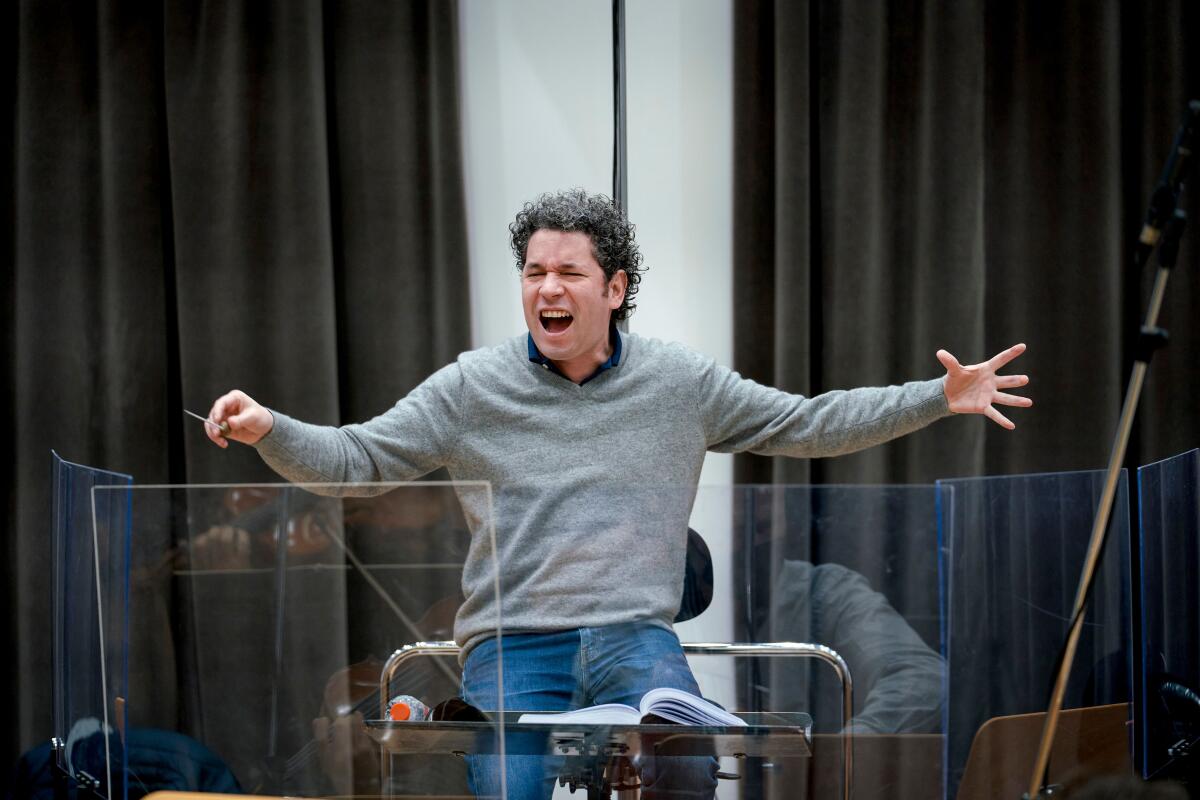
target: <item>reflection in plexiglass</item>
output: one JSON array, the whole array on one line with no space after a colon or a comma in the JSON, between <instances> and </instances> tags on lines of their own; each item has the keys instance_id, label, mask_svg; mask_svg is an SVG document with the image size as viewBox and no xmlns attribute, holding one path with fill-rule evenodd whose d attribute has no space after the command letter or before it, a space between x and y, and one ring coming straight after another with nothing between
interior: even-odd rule
<instances>
[{"instance_id":1,"label":"reflection in plexiglass","mask_svg":"<svg viewBox=\"0 0 1200 800\"><path fill-rule=\"evenodd\" d=\"M1200 450L1194 450L1138 469L1141 561L1140 590L1143 611L1141 713L1143 777L1195 779L1194 758L1186 755L1200 737L1200 655L1196 650L1200 637L1200 606L1196 597L1200 579Z\"/></svg>"},{"instance_id":2,"label":"reflection in plexiglass","mask_svg":"<svg viewBox=\"0 0 1200 800\"><path fill-rule=\"evenodd\" d=\"M52 453L53 504L51 511L53 582L53 733L55 766L84 785L99 782L106 786L125 775L125 763L119 737L104 734L119 729L123 723L119 701L126 693L126 612L128 605L129 575L128 533L131 477L70 463ZM116 527L115 535L94 535L93 519L103 519ZM95 496L93 489L97 487L113 487Z\"/></svg>"},{"instance_id":3,"label":"reflection in plexiglass","mask_svg":"<svg viewBox=\"0 0 1200 800\"><path fill-rule=\"evenodd\" d=\"M947 752L947 791L957 797L1018 796L1027 790L1042 729L1041 718L1019 719L1020 715L1045 713L1068 629L1105 475L1101 470L941 481L938 486L953 493L942 498L941 513L946 560L948 685ZM1058 732L1049 767L1048 782L1061 784L1082 775L1130 771L1128 726L1131 679L1128 480L1123 473L1117 489L1106 545L1096 569L1096 577L1063 702L1063 709L1090 709L1086 715L1067 715Z\"/></svg>"},{"instance_id":4,"label":"reflection in plexiglass","mask_svg":"<svg viewBox=\"0 0 1200 800\"><path fill-rule=\"evenodd\" d=\"M160 787L146 754L166 755L186 776L186 789L295 795L471 796L468 770L492 770L491 793L502 796L514 765L533 766L547 790L558 783L612 790L654 782L657 790L720 769L717 796L745 798L955 796L971 742L988 717L1038 709L1052 661L1097 488L1091 473L896 487L639 487L612 490L604 524L634 528L649 542L645 553L606 553L580 531L580 562L632 582L661 581L681 598L674 630L682 642L700 695L741 716L746 728L664 726L652 717L635 724L537 726L519 722L520 712L544 710L501 702L522 688L505 682L501 653L521 657L530 629L478 641L475 664L494 671L492 699L464 709L460 648L453 640L466 586L487 586L492 610L503 608L503 589L547 555L506 550L503 523L491 524L492 491L519 494L523 487L427 483L365 487L222 486L96 487L89 498L95 526L64 525L64 536L101 542L103 552L127 552L128 598L99 613L109 626L124 618L127 633L111 635L129 678L109 683L109 703L71 740L73 763L101 775L114 763L113 796ZM1073 706L1119 698L1125 684L1128 582L1120 579L1129 554L1117 545L1105 556ZM664 513L634 520L619 501L627 493L653 493ZM587 675L579 675L566 707L592 705ZM403 695L414 718L393 718L392 701ZM684 509L693 532L664 529ZM468 561L491 578L463 583ZM102 598L120 586L101 571ZM426 708L441 714L435 721L416 720ZM588 641L603 643L611 633L592 632ZM670 622L643 620L667 632Z\"/></svg>"},{"instance_id":5,"label":"reflection in plexiglass","mask_svg":"<svg viewBox=\"0 0 1200 800\"><path fill-rule=\"evenodd\" d=\"M713 614L715 630L696 632L753 642L809 642L832 648L844 661L854 689L850 712L844 711L838 673L817 659L743 658L726 667L709 658L697 665L702 687L748 711L809 713L813 720L812 755L806 758L747 758L739 766L743 797L842 797L850 787L854 797L941 798L945 660L942 653L936 490L929 486L741 486L728 493L702 487L692 519L693 527L709 529L714 548L727 549L729 565L720 574L712 606L697 622ZM847 777L844 767L848 756L853 764Z\"/></svg>"},{"instance_id":6,"label":"reflection in plexiglass","mask_svg":"<svg viewBox=\"0 0 1200 800\"><path fill-rule=\"evenodd\" d=\"M486 514L473 534L460 510L462 497L476 510L490 506L487 484L407 484L398 486L193 486L135 487L131 492L131 555L128 651L130 693L124 699L129 785L139 790L138 766L148 752L169 753L206 790L304 796L339 794L467 794L465 768L456 756L391 757L389 785L381 785L381 750L365 724L387 718L391 704L380 700L379 678L384 662L397 646L412 641L452 639L455 613L462 601L461 575L467 552L474 545L485 562L492 558L492 531ZM459 694L459 665L454 657L414 661L392 677L391 696L413 696L430 709ZM116 519L97 519L99 538L119 538L122 530ZM328 496L367 492L373 496Z\"/></svg>"}]
</instances>

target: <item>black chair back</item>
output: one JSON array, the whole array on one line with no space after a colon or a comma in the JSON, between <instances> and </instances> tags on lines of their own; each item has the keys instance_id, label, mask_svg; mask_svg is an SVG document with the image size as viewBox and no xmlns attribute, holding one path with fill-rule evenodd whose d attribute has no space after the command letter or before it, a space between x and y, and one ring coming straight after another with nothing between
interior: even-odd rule
<instances>
[{"instance_id":1,"label":"black chair back","mask_svg":"<svg viewBox=\"0 0 1200 800\"><path fill-rule=\"evenodd\" d=\"M683 588L679 612L674 619L676 623L689 620L699 615L711 604L713 593L714 574L711 554L705 542L698 532L689 527L688 535Z\"/></svg>"}]
</instances>

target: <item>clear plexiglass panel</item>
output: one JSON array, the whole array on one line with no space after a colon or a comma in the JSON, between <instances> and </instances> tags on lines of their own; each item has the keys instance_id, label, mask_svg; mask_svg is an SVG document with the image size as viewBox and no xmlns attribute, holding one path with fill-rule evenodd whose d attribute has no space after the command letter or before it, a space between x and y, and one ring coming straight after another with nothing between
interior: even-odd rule
<instances>
[{"instance_id":1,"label":"clear plexiglass panel","mask_svg":"<svg viewBox=\"0 0 1200 800\"><path fill-rule=\"evenodd\" d=\"M740 486L700 488L688 525L704 537L713 563L712 603L701 615L675 626L683 642L733 642L754 648L732 655L688 655L703 694L751 719L756 713L786 721L790 715L805 714L811 719L811 750L787 749L783 739L767 755L721 760L721 771L741 775L740 780L719 781L718 798L800 798L875 797L941 798L945 664L942 648L935 488L931 486ZM696 593L688 588L683 597L693 603ZM835 662L812 648L835 653Z\"/></svg>"},{"instance_id":2,"label":"clear plexiglass panel","mask_svg":"<svg viewBox=\"0 0 1200 800\"><path fill-rule=\"evenodd\" d=\"M591 511L579 530L550 530L528 513L539 487L462 484L95 487L87 538L126 544L127 678L110 686L89 745L99 772L115 764L112 795L161 788L301 796L522 796L522 787L622 789L652 783L663 797L715 782L718 798L959 797L967 751L989 719L1042 710L1066 625L1102 475L1073 473L895 486L580 487L571 498ZM1123 483L1068 699L1070 709L1129 699L1127 500ZM618 699L636 707L653 686L681 687L731 713L682 730L651 710L613 721L520 721L525 712L557 712ZM559 651L568 653L564 688L550 698L541 679L528 683L530 666ZM101 596L123 584L101 569ZM538 619L565 617L565 629L547 630ZM686 655L682 668L669 653L679 640ZM1076 765L1069 756L1052 762L1052 772Z\"/></svg>"},{"instance_id":3,"label":"clear plexiglass panel","mask_svg":"<svg viewBox=\"0 0 1200 800\"><path fill-rule=\"evenodd\" d=\"M1140 586L1142 609L1141 733L1144 777L1186 777L1195 757L1187 758L1179 748L1193 749L1200 734L1200 585L1200 450L1193 450L1138 469L1141 564Z\"/></svg>"},{"instance_id":4,"label":"clear plexiglass panel","mask_svg":"<svg viewBox=\"0 0 1200 800\"><path fill-rule=\"evenodd\" d=\"M1041 728L1041 718L1020 716L1045 712L1070 621L1080 577L1105 476L1102 470L941 481L940 510L946 574L948 687L947 724L947 788L949 797L1018 796L1028 789ZM1127 765L1131 659L1130 646L1129 521L1127 480L1122 474L1080 641L1062 707L1088 710L1087 715L1066 715L1051 756L1049 782L1060 782L1081 767L1121 770L1120 759ZM1086 763L1093 758L1109 763Z\"/></svg>"},{"instance_id":5,"label":"clear plexiglass panel","mask_svg":"<svg viewBox=\"0 0 1200 800\"><path fill-rule=\"evenodd\" d=\"M123 710L122 745L130 790L174 789L292 796L377 795L468 796L467 759L503 751L502 707L479 709L459 754L404 744L438 723L422 717L462 716L458 651L454 644L456 613L466 600L476 606L475 623L491 638L500 632L490 486L483 483L415 483L398 485L321 485L135 486L126 490L130 549L128 691L115 702ZM99 514L94 528L97 539L117 537L120 518ZM464 597L464 565L483 576ZM392 658L397 649L428 642L412 658Z\"/></svg>"},{"instance_id":6,"label":"clear plexiglass panel","mask_svg":"<svg viewBox=\"0 0 1200 800\"><path fill-rule=\"evenodd\" d=\"M63 743L59 765L82 784L109 786L111 774L123 775L124 765L119 739L111 734L123 725L117 698L126 695L126 613L128 598L130 476L69 463L52 452L52 488L51 535L52 539L53 699L54 737ZM92 522L99 517L109 522L100 536ZM110 488L99 495L92 493L95 487Z\"/></svg>"}]
</instances>

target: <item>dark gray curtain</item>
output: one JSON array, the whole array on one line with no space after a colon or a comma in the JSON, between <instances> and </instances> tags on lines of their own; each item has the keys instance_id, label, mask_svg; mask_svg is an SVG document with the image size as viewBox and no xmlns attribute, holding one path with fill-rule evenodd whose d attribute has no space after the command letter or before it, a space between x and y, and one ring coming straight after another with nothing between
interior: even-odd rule
<instances>
[{"instance_id":1,"label":"dark gray curtain","mask_svg":"<svg viewBox=\"0 0 1200 800\"><path fill-rule=\"evenodd\" d=\"M214 449L181 408L204 412L217 394L234 387L300 418L326 423L360 420L381 411L469 344L454 3L445 2L369 3L187 1L149 4L104 0L88 4L34 0L6 7L11 122L4 135L12 138L10 224L3 227L13 266L4 272L6 408L10 422L4 579L9 608L0 619L13 652L3 666L11 720L2 735L6 761L50 736L49 452L52 447L69 460L133 474L137 483L258 481L274 479L249 448ZM166 551L172 544L165 529L161 541L138 541L133 554Z\"/></svg>"},{"instance_id":2,"label":"dark gray curtain","mask_svg":"<svg viewBox=\"0 0 1200 800\"><path fill-rule=\"evenodd\" d=\"M1013 369L1030 374L1034 408L1011 410L1018 429L1011 434L980 418L955 417L894 443L855 455L813 462L740 456L734 469L738 483L927 483L939 478L1104 468L1107 462L1152 275L1133 271L1129 256L1187 100L1200 97L1200 8L1183 0L1144 2L918 2L914 0L738 0L735 5L735 367L751 378L804 394L941 375L933 353L942 346L970 364L1021 340L1030 347ZM1193 229L1187 236L1160 321L1172 336L1151 367L1126 464L1132 468L1200 445L1197 303L1200 299L1200 252ZM1042 553L1068 583L1078 573Z\"/></svg>"},{"instance_id":3,"label":"dark gray curtain","mask_svg":"<svg viewBox=\"0 0 1200 800\"><path fill-rule=\"evenodd\" d=\"M1200 11L1188 2L863 2L743 0L735 5L735 365L756 380L805 394L940 375L933 352L944 346L967 364L1020 340L1030 345L1017 367L1031 375L1035 408L1011 413L1019 428L1012 434L980 419L955 417L893 444L853 456L814 462L741 458L736 469L739 482L926 482L942 477L1104 467L1130 367L1132 336L1145 308L1150 275L1131 270L1128 256L1187 99L1200 95L1200 67L1193 44L1200 33ZM1200 420L1194 412L1200 332L1190 311L1200 301L1199 250L1189 232L1160 322L1171 330L1171 345L1154 360L1129 458L1141 465L1200 444Z\"/></svg>"}]
</instances>

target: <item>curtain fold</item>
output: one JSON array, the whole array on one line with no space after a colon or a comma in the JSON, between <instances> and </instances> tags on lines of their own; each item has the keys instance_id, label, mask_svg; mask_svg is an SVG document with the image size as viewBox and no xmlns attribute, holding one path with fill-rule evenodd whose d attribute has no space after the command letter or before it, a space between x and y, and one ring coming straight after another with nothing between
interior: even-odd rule
<instances>
[{"instance_id":1,"label":"curtain fold","mask_svg":"<svg viewBox=\"0 0 1200 800\"><path fill-rule=\"evenodd\" d=\"M29 0L10 10L13 155L10 239L14 265L3 296L13 311L6 360L13 431L6 580L14 607L4 620L16 650L13 679L5 684L16 721L4 735L8 760L50 736L51 679L48 527L50 447L72 461L128 472L140 483L274 480L249 447L218 451L181 409L203 412L218 394L237 386L268 405L310 421L334 424L377 414L470 344L458 98L456 7L450 3L361 4L181 0L154 7L114 0L85 4ZM165 651L161 663L132 665L131 680L171 681L177 667ZM171 530L134 542L134 558L172 550ZM158 718L185 713L174 707L175 686L140 686L164 700Z\"/></svg>"}]
</instances>

